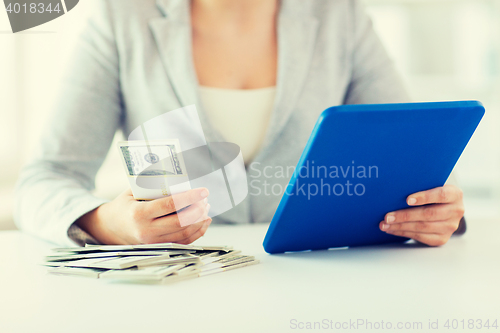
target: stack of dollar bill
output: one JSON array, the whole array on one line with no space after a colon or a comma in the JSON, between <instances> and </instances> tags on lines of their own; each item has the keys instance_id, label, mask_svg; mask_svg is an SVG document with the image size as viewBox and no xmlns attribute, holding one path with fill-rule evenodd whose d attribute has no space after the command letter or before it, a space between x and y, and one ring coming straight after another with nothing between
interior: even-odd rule
<instances>
[{"instance_id":1,"label":"stack of dollar bill","mask_svg":"<svg viewBox=\"0 0 500 333\"><path fill-rule=\"evenodd\" d=\"M151 200L161 198L191 189L190 183L179 140L175 139L170 140L150 141L126 141L118 143L121 158L134 198L138 200Z\"/></svg>"},{"instance_id":2,"label":"stack of dollar bill","mask_svg":"<svg viewBox=\"0 0 500 333\"><path fill-rule=\"evenodd\" d=\"M123 245L88 245L84 247L70 248L59 248L53 249L53 254L46 257L44 265L49 267L49 273L64 275L84 276L103 279L110 279L149 282L170 282L190 278L199 277L259 263L253 256L246 256L228 246L202 246L184 245L172 243L162 243L160 244Z\"/></svg>"}]
</instances>

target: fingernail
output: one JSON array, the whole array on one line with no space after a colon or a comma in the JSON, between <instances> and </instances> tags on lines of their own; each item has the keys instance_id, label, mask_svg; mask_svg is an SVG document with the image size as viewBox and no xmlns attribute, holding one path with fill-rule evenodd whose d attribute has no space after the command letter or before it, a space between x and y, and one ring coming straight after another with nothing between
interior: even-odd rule
<instances>
[{"instance_id":1,"label":"fingernail","mask_svg":"<svg viewBox=\"0 0 500 333\"><path fill-rule=\"evenodd\" d=\"M208 190L204 189L200 192L200 196L203 198L204 198L208 197L209 193Z\"/></svg>"},{"instance_id":2,"label":"fingernail","mask_svg":"<svg viewBox=\"0 0 500 333\"><path fill-rule=\"evenodd\" d=\"M206 204L208 203L208 198L206 198L202 201Z\"/></svg>"},{"instance_id":3,"label":"fingernail","mask_svg":"<svg viewBox=\"0 0 500 333\"><path fill-rule=\"evenodd\" d=\"M415 204L417 201L417 199L415 198L409 198L408 200L408 204L411 205Z\"/></svg>"},{"instance_id":4,"label":"fingernail","mask_svg":"<svg viewBox=\"0 0 500 333\"><path fill-rule=\"evenodd\" d=\"M395 221L395 216L391 214L392 215L388 215L386 221L387 223L391 223Z\"/></svg>"},{"instance_id":5,"label":"fingernail","mask_svg":"<svg viewBox=\"0 0 500 333\"><path fill-rule=\"evenodd\" d=\"M385 231L389 229L389 225L384 223L383 223L381 228L384 232Z\"/></svg>"},{"instance_id":6,"label":"fingernail","mask_svg":"<svg viewBox=\"0 0 500 333\"><path fill-rule=\"evenodd\" d=\"M207 204L206 209L207 215L209 211L211 207L211 205L209 204Z\"/></svg>"}]
</instances>

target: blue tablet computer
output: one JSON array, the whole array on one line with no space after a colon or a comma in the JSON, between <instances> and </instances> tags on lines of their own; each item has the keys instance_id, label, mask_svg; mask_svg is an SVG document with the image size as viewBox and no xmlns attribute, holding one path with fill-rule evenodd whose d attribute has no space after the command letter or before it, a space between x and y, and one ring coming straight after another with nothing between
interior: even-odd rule
<instances>
[{"instance_id":1,"label":"blue tablet computer","mask_svg":"<svg viewBox=\"0 0 500 333\"><path fill-rule=\"evenodd\" d=\"M387 234L379 230L379 225L386 213L408 207L406 200L408 194L443 186L483 116L484 108L481 103L474 101L451 102L372 105L352 105L333 107L324 111L319 118L278 207L265 237L264 246L267 253L277 253L357 246L406 241L407 239Z\"/></svg>"}]
</instances>

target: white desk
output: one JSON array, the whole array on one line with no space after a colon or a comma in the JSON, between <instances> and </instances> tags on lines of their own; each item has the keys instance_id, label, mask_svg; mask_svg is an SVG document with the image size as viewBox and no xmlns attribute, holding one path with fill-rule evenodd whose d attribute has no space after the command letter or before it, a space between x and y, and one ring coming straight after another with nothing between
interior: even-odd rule
<instances>
[{"instance_id":1,"label":"white desk","mask_svg":"<svg viewBox=\"0 0 500 333\"><path fill-rule=\"evenodd\" d=\"M352 249L341 251L325 251L269 256L261 246L267 225L231 226L212 226L199 244L229 244L261 260L260 264L227 272L167 285L138 285L86 278L46 275L45 268L37 265L53 246L18 232L0 232L0 332L242 332L277 332L312 331L292 327L294 323L333 320L333 323L359 319L371 321L373 325L391 322L393 332L427 332L429 320L439 320L440 332L500 332L500 329L447 329L443 327L446 319L466 320L471 319L496 320L500 326L500 225L496 221L469 223L469 231L465 236L451 240L446 246L439 248L428 248L416 245L381 246ZM395 329L398 322L422 322L422 330L403 330ZM342 330L318 329L313 331L338 331ZM359 326L357 331L366 331L364 326Z\"/></svg>"}]
</instances>

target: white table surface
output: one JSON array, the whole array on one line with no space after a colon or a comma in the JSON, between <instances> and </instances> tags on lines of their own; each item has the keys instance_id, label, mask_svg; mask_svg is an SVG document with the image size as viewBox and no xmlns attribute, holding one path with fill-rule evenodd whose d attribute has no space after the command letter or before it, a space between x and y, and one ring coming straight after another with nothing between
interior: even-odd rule
<instances>
[{"instance_id":1,"label":"white table surface","mask_svg":"<svg viewBox=\"0 0 500 333\"><path fill-rule=\"evenodd\" d=\"M167 285L141 285L86 278L49 275L40 263L44 255L48 254L52 245L16 231L0 233L0 332L278 332L311 331L350 331L330 329L307 330L298 328L310 322L332 325L351 321L366 320L379 325L391 323L393 332L428 332L429 321L439 320L439 332L500 332L500 328L494 329L467 329L468 319L496 320L500 326L500 225L494 221L469 221L469 230L465 236L452 239L447 245L439 248L430 248L412 244L369 247L332 251L322 251L268 256L261 246L268 225L228 226L211 226L206 235L197 244L230 245L260 259L260 264L235 270ZM396 325L422 321L422 329L397 330ZM447 319L457 319L459 329L446 329L444 325ZM355 331L371 331L360 325ZM465 320L465 329L461 329L461 319Z\"/></svg>"}]
</instances>

